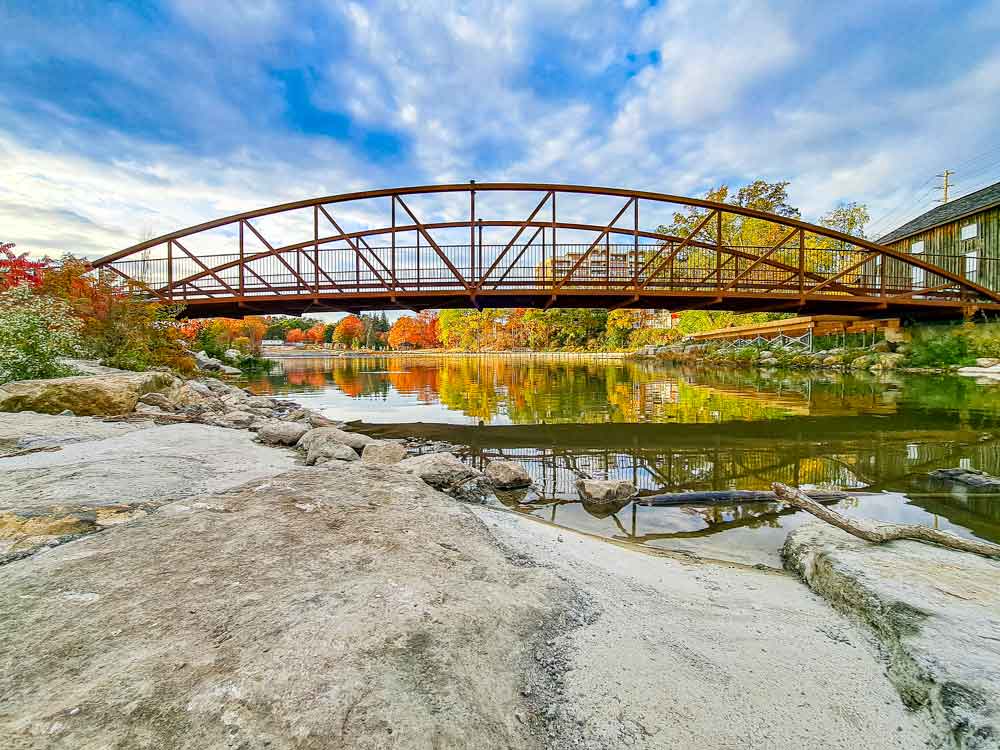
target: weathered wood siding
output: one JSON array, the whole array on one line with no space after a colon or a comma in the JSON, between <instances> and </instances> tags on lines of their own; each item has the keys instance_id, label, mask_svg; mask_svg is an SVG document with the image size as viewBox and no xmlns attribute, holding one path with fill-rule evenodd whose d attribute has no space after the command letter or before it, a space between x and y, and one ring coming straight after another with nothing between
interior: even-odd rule
<instances>
[{"instance_id":1,"label":"weathered wood siding","mask_svg":"<svg viewBox=\"0 0 1000 750\"><path fill-rule=\"evenodd\" d=\"M924 246L922 257L927 261L965 277L965 255L975 249L979 254L977 282L993 290L1000 290L1000 205L951 223L942 225L891 243L890 247L901 252L910 253L913 244L923 240ZM886 288L912 288L912 268L894 260L886 260ZM966 240L960 240L961 228L974 223L978 225L977 237ZM940 277L929 275L924 286L931 287L944 282Z\"/></svg>"}]
</instances>

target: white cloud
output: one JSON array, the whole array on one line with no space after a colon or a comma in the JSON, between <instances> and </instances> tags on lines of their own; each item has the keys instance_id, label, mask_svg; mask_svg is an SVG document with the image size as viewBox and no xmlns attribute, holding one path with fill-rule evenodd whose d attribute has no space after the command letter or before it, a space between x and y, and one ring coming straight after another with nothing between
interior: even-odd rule
<instances>
[{"instance_id":1,"label":"white cloud","mask_svg":"<svg viewBox=\"0 0 1000 750\"><path fill-rule=\"evenodd\" d=\"M39 19L29 35L39 56L71 55L128 84L134 112L150 112L174 130L168 140L153 131L122 135L38 90L29 96L35 114L24 114L27 94L0 87L0 155L5 167L0 197L3 236L40 253L69 250L97 256L159 233L238 211L303 197L404 184L498 180L572 182L640 188L691 195L724 181L791 179L793 201L813 220L841 199L868 201L875 216L901 201L900 185L911 185L990 143L989 124L1000 116L1000 56L973 57L961 73L929 83L910 75L895 82L883 61L893 51L891 38L841 50L836 65L817 65L812 53L835 29L811 24L798 4L674 0L646 9L635 3L489 1L468 12L445 0L334 4L308 33L283 3L213 5L177 0L174 12L219 48L212 56L186 33L154 39L111 59L107 39L80 24L48 28ZM280 50L276 41L322 39L324 23L341 36L309 64L310 101L318 110L351 116L354 128L398 135L404 149L390 161L369 161L361 150L324 135L295 133L282 118L288 105L270 71L301 62ZM833 25L877 22L859 4L825 17ZM446 201L425 201L419 210L426 221L456 211ZM354 227L375 219L347 206L337 218ZM985 7L961 23L987 25ZM526 209L513 195L504 205L520 217ZM223 75L230 66L238 71L238 85ZM102 91L111 107L120 91ZM295 231L274 221L273 232Z\"/></svg>"},{"instance_id":2,"label":"white cloud","mask_svg":"<svg viewBox=\"0 0 1000 750\"><path fill-rule=\"evenodd\" d=\"M645 68L626 92L613 131L619 137L637 137L651 130L680 129L716 115L740 110L745 92L793 62L798 51L787 18L758 2L689 3L685 0L670 3L648 15L640 31L640 39L659 51L660 62Z\"/></svg>"}]
</instances>

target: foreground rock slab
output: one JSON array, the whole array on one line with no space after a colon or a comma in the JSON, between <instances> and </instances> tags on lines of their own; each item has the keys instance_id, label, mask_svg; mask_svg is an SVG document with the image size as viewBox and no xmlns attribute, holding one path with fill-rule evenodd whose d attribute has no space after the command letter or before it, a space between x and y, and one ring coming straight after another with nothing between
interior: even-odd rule
<instances>
[{"instance_id":1,"label":"foreground rock slab","mask_svg":"<svg viewBox=\"0 0 1000 750\"><path fill-rule=\"evenodd\" d=\"M979 750L1000 748L1000 563L975 555L915 542L900 541L879 545L869 544L825 524L808 524L792 531L783 547L786 565L837 607L870 624L890 654L890 676L908 705L928 708L937 726L937 746Z\"/></svg>"},{"instance_id":2,"label":"foreground rock slab","mask_svg":"<svg viewBox=\"0 0 1000 750\"><path fill-rule=\"evenodd\" d=\"M108 423L88 418L41 414L29 412L0 413L0 454L33 448L63 446L70 444L119 436L151 426L149 423ZM8 462L0 463L0 469L10 466Z\"/></svg>"},{"instance_id":3,"label":"foreground rock slab","mask_svg":"<svg viewBox=\"0 0 1000 750\"><path fill-rule=\"evenodd\" d=\"M252 479L281 473L295 466L296 455L290 450L275 450L254 442L252 433L194 424L179 424L166 426L150 426L139 430L115 429L110 437L63 445L62 450L0 459L0 511L36 510L67 503L86 506L183 498L193 494L225 489ZM36 415L28 421L32 434L41 433L47 420L63 420L67 418ZM54 424L52 430L66 430Z\"/></svg>"},{"instance_id":4,"label":"foreground rock slab","mask_svg":"<svg viewBox=\"0 0 1000 750\"><path fill-rule=\"evenodd\" d=\"M908 711L885 673L875 642L868 630L840 614L788 573L654 556L542 524L513 513L473 505L475 511L505 545L542 565L551 566L587 600L595 614L581 627L552 635L555 650L566 658L560 697L546 693L548 728L558 739L554 747L581 750L640 747L644 750L927 750L927 729L922 713Z\"/></svg>"},{"instance_id":5,"label":"foreground rock slab","mask_svg":"<svg viewBox=\"0 0 1000 750\"><path fill-rule=\"evenodd\" d=\"M174 503L138 521L0 568L0 645L8 668L0 671L0 746L7 748L87 748L110 747L191 748L540 748L537 725L527 719L523 690L537 650L558 630L549 619L565 602L568 587L545 568L526 567L509 558L467 508L432 490L410 474L360 463L296 470L222 493Z\"/></svg>"}]
</instances>

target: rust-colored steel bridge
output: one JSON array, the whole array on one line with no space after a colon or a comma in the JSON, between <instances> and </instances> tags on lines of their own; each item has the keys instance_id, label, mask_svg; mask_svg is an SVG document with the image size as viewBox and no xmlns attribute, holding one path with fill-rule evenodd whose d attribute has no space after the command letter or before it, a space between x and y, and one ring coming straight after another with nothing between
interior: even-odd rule
<instances>
[{"instance_id":1,"label":"rust-colored steel bridge","mask_svg":"<svg viewBox=\"0 0 1000 750\"><path fill-rule=\"evenodd\" d=\"M470 183L388 189L314 198L224 217L145 241L92 262L157 300L181 304L189 317L391 309L514 307L691 308L940 318L968 316L978 310L1000 312L1000 295L975 281L992 276L981 258L977 269L957 272L863 239L787 217L728 204L659 193L575 185L508 183ZM672 234L667 226L686 227Z\"/></svg>"}]
</instances>

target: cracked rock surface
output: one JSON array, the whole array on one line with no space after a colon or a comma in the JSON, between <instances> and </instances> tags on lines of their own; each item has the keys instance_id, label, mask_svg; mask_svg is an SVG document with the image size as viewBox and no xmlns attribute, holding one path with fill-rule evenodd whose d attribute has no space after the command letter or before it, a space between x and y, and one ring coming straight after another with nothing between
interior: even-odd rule
<instances>
[{"instance_id":1,"label":"cracked rock surface","mask_svg":"<svg viewBox=\"0 0 1000 750\"><path fill-rule=\"evenodd\" d=\"M838 608L871 626L888 653L891 678L908 705L928 709L936 725L935 745L968 750L994 750L1000 747L1000 562L972 554L911 541L897 541L881 545L869 544L827 524L809 523L790 532L784 547L785 564Z\"/></svg>"},{"instance_id":2,"label":"cracked rock surface","mask_svg":"<svg viewBox=\"0 0 1000 750\"><path fill-rule=\"evenodd\" d=\"M406 473L358 462L295 470L221 493L175 502L139 520L0 568L0 647L11 666L0 673L0 745L6 748L502 748L540 748L538 723L524 720L529 700L521 692L537 647L545 649L542 625L563 609L570 589L548 569L526 566L499 546L471 511Z\"/></svg>"}]
</instances>

